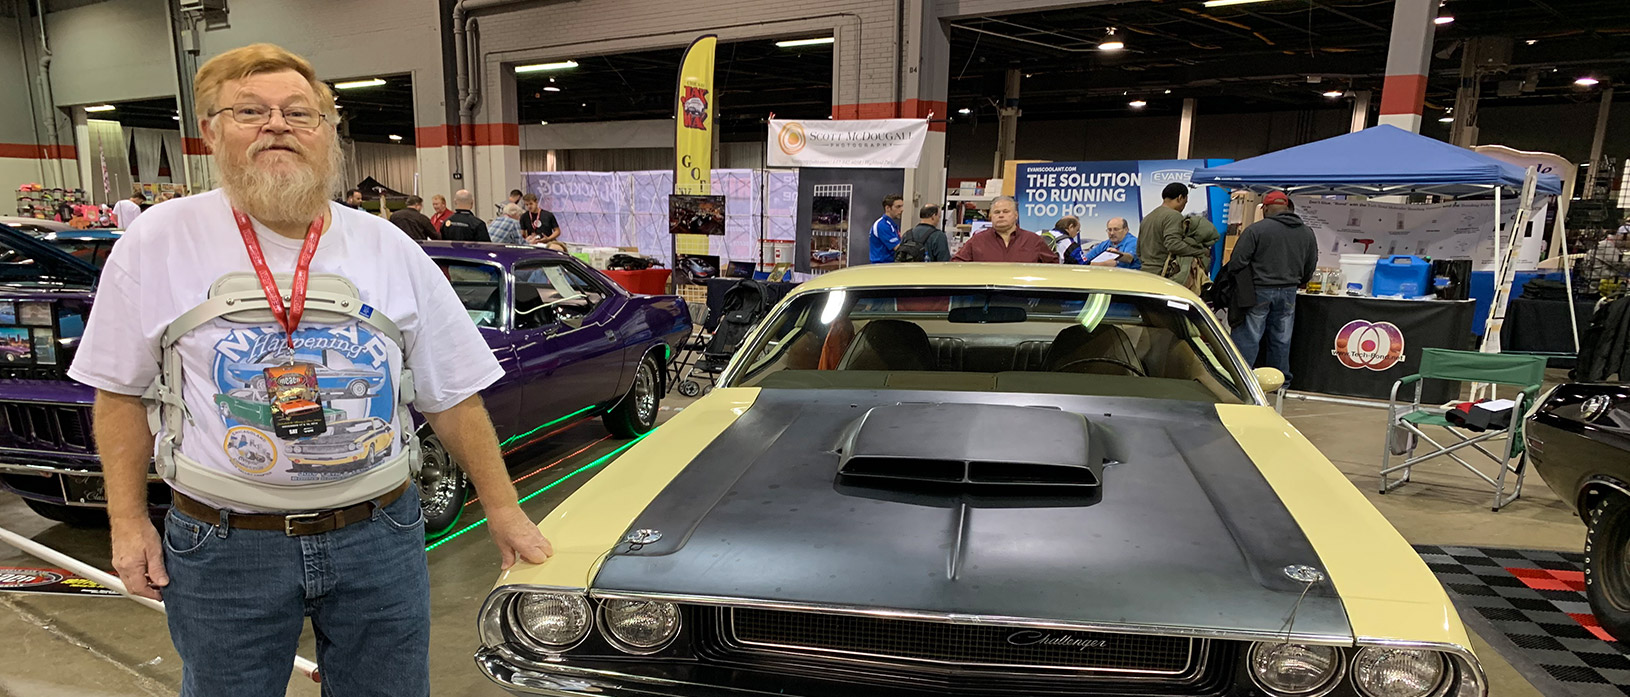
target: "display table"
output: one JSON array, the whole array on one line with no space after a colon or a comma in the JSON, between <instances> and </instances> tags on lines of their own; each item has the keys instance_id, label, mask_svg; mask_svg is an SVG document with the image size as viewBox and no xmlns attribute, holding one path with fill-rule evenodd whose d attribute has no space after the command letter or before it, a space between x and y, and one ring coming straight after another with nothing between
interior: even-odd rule
<instances>
[{"instance_id":1,"label":"display table","mask_svg":"<svg viewBox=\"0 0 1630 697\"><path fill-rule=\"evenodd\" d=\"M705 328L710 331L716 329L719 314L723 304L725 294L736 285L747 279L737 278L715 278L708 280L706 291L706 303L708 310L707 318L704 323ZM773 305L799 284L784 282L758 281L770 289L770 301Z\"/></svg>"},{"instance_id":2,"label":"display table","mask_svg":"<svg viewBox=\"0 0 1630 697\"><path fill-rule=\"evenodd\" d=\"M1416 372L1423 348L1470 349L1474 301L1411 300L1298 294L1290 357L1292 390L1387 400L1394 382ZM1423 382L1422 403L1442 403L1459 396L1461 386L1456 382L1429 380ZM1401 397L1413 394L1410 387L1401 391Z\"/></svg>"},{"instance_id":3,"label":"display table","mask_svg":"<svg viewBox=\"0 0 1630 697\"><path fill-rule=\"evenodd\" d=\"M1500 337L1502 351L1561 354L1576 355L1573 330L1568 326L1569 309L1567 300L1540 300L1517 297L1509 301ZM1594 298L1576 300L1573 310L1574 321L1582 338L1592 318L1595 302Z\"/></svg>"}]
</instances>

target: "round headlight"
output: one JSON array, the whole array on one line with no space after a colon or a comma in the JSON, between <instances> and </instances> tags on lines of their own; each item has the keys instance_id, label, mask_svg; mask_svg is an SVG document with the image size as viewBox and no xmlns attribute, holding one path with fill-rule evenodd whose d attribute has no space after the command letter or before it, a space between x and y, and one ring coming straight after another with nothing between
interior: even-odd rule
<instances>
[{"instance_id":1,"label":"round headlight","mask_svg":"<svg viewBox=\"0 0 1630 697\"><path fill-rule=\"evenodd\" d=\"M1253 676L1261 687L1272 693L1280 695L1303 695L1315 692L1329 685L1337 678L1342 666L1340 651L1336 647L1282 643L1257 643L1250 652L1250 665Z\"/></svg>"},{"instance_id":2,"label":"round headlight","mask_svg":"<svg viewBox=\"0 0 1630 697\"><path fill-rule=\"evenodd\" d=\"M677 607L671 603L656 601L632 600L607 600L602 605L604 628L624 649L651 650L662 647L676 636L680 627L680 617Z\"/></svg>"},{"instance_id":3,"label":"round headlight","mask_svg":"<svg viewBox=\"0 0 1630 697\"><path fill-rule=\"evenodd\" d=\"M555 649L566 649L580 642L587 634L592 623L592 615L587 601L581 596L567 594L545 593L526 593L519 599L517 610L518 627L529 639L546 648Z\"/></svg>"},{"instance_id":4,"label":"round headlight","mask_svg":"<svg viewBox=\"0 0 1630 697\"><path fill-rule=\"evenodd\" d=\"M1442 682L1447 668L1440 653L1424 650L1381 647L1368 647L1359 651L1353 662L1353 682L1363 694L1369 697L1423 697L1435 691Z\"/></svg>"}]
</instances>

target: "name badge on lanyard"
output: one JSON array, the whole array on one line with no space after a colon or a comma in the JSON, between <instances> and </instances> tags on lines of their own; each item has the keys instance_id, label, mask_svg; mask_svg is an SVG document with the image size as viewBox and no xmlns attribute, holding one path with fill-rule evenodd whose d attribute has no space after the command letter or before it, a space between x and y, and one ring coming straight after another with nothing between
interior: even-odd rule
<instances>
[{"instance_id":1,"label":"name badge on lanyard","mask_svg":"<svg viewBox=\"0 0 1630 697\"><path fill-rule=\"evenodd\" d=\"M321 217L313 221L306 234L295 268L289 306L285 308L275 279L269 269L248 215L234 209L233 213L250 260L269 305L268 309L285 332L287 351L285 364L264 369L266 397L270 406L274 433L281 439L290 440L320 435L326 432L327 426L314 363L295 361L293 335L303 314L308 289L310 266L322 233L323 221Z\"/></svg>"}]
</instances>

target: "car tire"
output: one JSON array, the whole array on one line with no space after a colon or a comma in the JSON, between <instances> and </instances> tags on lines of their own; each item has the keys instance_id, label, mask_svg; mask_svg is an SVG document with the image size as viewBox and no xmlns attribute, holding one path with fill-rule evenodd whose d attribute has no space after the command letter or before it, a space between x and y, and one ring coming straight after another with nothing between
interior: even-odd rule
<instances>
[{"instance_id":1,"label":"car tire","mask_svg":"<svg viewBox=\"0 0 1630 697\"><path fill-rule=\"evenodd\" d=\"M1623 641L1630 637L1630 498L1616 495L1608 495L1595 505L1588 514L1588 527L1585 555L1586 594L1593 612L1601 626L1609 633Z\"/></svg>"},{"instance_id":2,"label":"car tire","mask_svg":"<svg viewBox=\"0 0 1630 697\"><path fill-rule=\"evenodd\" d=\"M249 380L248 386L258 393L265 394L267 385L265 375L256 375Z\"/></svg>"},{"instance_id":3,"label":"car tire","mask_svg":"<svg viewBox=\"0 0 1630 697\"><path fill-rule=\"evenodd\" d=\"M654 428L661 396L660 368L649 355L641 360L632 386L611 410L602 416L602 422L608 432L619 438L631 438L643 435Z\"/></svg>"},{"instance_id":4,"label":"car tire","mask_svg":"<svg viewBox=\"0 0 1630 697\"><path fill-rule=\"evenodd\" d=\"M347 386L347 394L355 398L360 398L367 395L369 387L367 381L358 379L352 382Z\"/></svg>"},{"instance_id":5,"label":"car tire","mask_svg":"<svg viewBox=\"0 0 1630 697\"><path fill-rule=\"evenodd\" d=\"M692 380L684 380L678 386L678 391L682 396L689 397L695 397L699 395L701 391L700 384Z\"/></svg>"},{"instance_id":6,"label":"car tire","mask_svg":"<svg viewBox=\"0 0 1630 697\"><path fill-rule=\"evenodd\" d=\"M108 520L105 509L98 508L80 507L49 503L25 498L24 502L32 510L41 516L74 528L108 528Z\"/></svg>"},{"instance_id":7,"label":"car tire","mask_svg":"<svg viewBox=\"0 0 1630 697\"><path fill-rule=\"evenodd\" d=\"M426 540L431 540L444 536L456 526L467 498L469 486L461 470L442 444L438 436L430 434L421 441L421 465L417 480L420 491L420 502L425 521Z\"/></svg>"},{"instance_id":8,"label":"car tire","mask_svg":"<svg viewBox=\"0 0 1630 697\"><path fill-rule=\"evenodd\" d=\"M232 411L230 406L224 402L218 404L218 411L223 419L232 419Z\"/></svg>"}]
</instances>

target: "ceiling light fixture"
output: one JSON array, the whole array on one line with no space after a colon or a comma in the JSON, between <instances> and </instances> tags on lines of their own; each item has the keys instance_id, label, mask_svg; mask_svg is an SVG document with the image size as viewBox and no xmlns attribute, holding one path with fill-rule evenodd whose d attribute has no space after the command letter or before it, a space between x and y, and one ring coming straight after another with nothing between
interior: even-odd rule
<instances>
[{"instance_id":1,"label":"ceiling light fixture","mask_svg":"<svg viewBox=\"0 0 1630 697\"><path fill-rule=\"evenodd\" d=\"M1589 87L1596 86L1600 81L1596 78L1589 76L1583 76L1578 78L1573 82L1576 86ZM91 109L87 108L87 112Z\"/></svg>"},{"instance_id":2,"label":"ceiling light fixture","mask_svg":"<svg viewBox=\"0 0 1630 697\"><path fill-rule=\"evenodd\" d=\"M332 87L342 90L381 86L386 84L385 80L377 78L359 80L335 83Z\"/></svg>"},{"instance_id":3,"label":"ceiling light fixture","mask_svg":"<svg viewBox=\"0 0 1630 697\"><path fill-rule=\"evenodd\" d=\"M540 121L540 125L547 125L550 123L547 121Z\"/></svg>"},{"instance_id":4,"label":"ceiling light fixture","mask_svg":"<svg viewBox=\"0 0 1630 697\"><path fill-rule=\"evenodd\" d=\"M782 48L789 48L818 45L826 45L835 43L835 37L825 37L791 40L775 41L776 46Z\"/></svg>"},{"instance_id":5,"label":"ceiling light fixture","mask_svg":"<svg viewBox=\"0 0 1630 697\"><path fill-rule=\"evenodd\" d=\"M1441 123L1453 123L1455 119L1450 115L1446 115L1437 120Z\"/></svg>"},{"instance_id":6,"label":"ceiling light fixture","mask_svg":"<svg viewBox=\"0 0 1630 697\"><path fill-rule=\"evenodd\" d=\"M972 109L964 107L958 110L958 114L967 115L972 113Z\"/></svg>"},{"instance_id":7,"label":"ceiling light fixture","mask_svg":"<svg viewBox=\"0 0 1630 697\"><path fill-rule=\"evenodd\" d=\"M1441 26L1450 24L1454 22L1455 18L1449 15L1441 15L1434 18L1433 23Z\"/></svg>"},{"instance_id":8,"label":"ceiling light fixture","mask_svg":"<svg viewBox=\"0 0 1630 697\"><path fill-rule=\"evenodd\" d=\"M1527 45L1534 45L1538 42L1537 41L1536 39L1529 39L1525 41L1526 46Z\"/></svg>"},{"instance_id":9,"label":"ceiling light fixture","mask_svg":"<svg viewBox=\"0 0 1630 697\"><path fill-rule=\"evenodd\" d=\"M116 110L115 106L108 104L101 104L103 105L88 106L83 109L87 112L104 112Z\"/></svg>"},{"instance_id":10,"label":"ceiling light fixture","mask_svg":"<svg viewBox=\"0 0 1630 697\"><path fill-rule=\"evenodd\" d=\"M550 85L542 88L543 91L548 92L559 92L562 90L558 86Z\"/></svg>"},{"instance_id":11,"label":"ceiling light fixture","mask_svg":"<svg viewBox=\"0 0 1630 697\"><path fill-rule=\"evenodd\" d=\"M1333 90L1322 92L1322 96L1333 99L1342 97L1345 93L1340 90Z\"/></svg>"},{"instance_id":12,"label":"ceiling light fixture","mask_svg":"<svg viewBox=\"0 0 1630 697\"><path fill-rule=\"evenodd\" d=\"M1104 37L1097 47L1101 51L1118 51L1125 48L1125 44L1116 34L1115 28L1111 27L1106 32Z\"/></svg>"},{"instance_id":13,"label":"ceiling light fixture","mask_svg":"<svg viewBox=\"0 0 1630 697\"><path fill-rule=\"evenodd\" d=\"M403 139L401 135L391 134L387 137L393 141L400 141Z\"/></svg>"},{"instance_id":14,"label":"ceiling light fixture","mask_svg":"<svg viewBox=\"0 0 1630 697\"><path fill-rule=\"evenodd\" d=\"M1129 102L1128 105L1132 108L1136 109L1140 109L1148 105L1145 100L1137 99Z\"/></svg>"},{"instance_id":15,"label":"ceiling light fixture","mask_svg":"<svg viewBox=\"0 0 1630 697\"><path fill-rule=\"evenodd\" d=\"M551 71L575 68L580 65L574 60L566 60L555 62L524 65L516 66L514 70L516 74L525 73Z\"/></svg>"},{"instance_id":16,"label":"ceiling light fixture","mask_svg":"<svg viewBox=\"0 0 1630 697\"><path fill-rule=\"evenodd\" d=\"M1267 0L1206 0L1203 4L1204 7L1222 7L1235 5L1248 4L1269 1Z\"/></svg>"}]
</instances>

